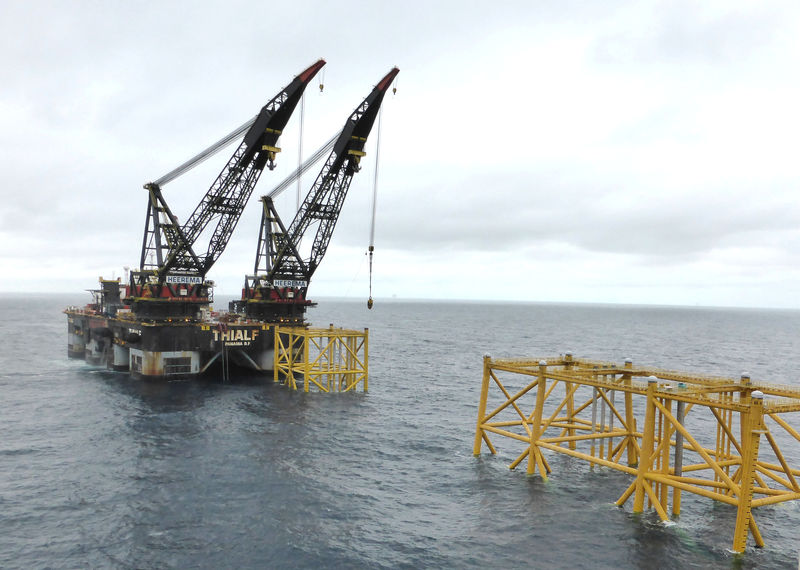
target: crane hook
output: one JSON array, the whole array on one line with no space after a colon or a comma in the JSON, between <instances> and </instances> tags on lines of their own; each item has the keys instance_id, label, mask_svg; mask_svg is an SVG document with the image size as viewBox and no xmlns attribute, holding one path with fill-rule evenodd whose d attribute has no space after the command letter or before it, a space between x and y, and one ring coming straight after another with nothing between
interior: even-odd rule
<instances>
[{"instance_id":1,"label":"crane hook","mask_svg":"<svg viewBox=\"0 0 800 570\"><path fill-rule=\"evenodd\" d=\"M370 245L368 250L369 262L369 297L367 303L367 307L371 310L373 306L372 289L372 262L374 249L374 245Z\"/></svg>"}]
</instances>

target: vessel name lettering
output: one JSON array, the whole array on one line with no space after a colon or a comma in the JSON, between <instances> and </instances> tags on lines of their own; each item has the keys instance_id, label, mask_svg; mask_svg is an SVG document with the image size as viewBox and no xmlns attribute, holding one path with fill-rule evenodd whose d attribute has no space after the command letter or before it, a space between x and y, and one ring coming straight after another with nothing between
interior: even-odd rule
<instances>
[{"instance_id":1,"label":"vessel name lettering","mask_svg":"<svg viewBox=\"0 0 800 570\"><path fill-rule=\"evenodd\" d=\"M248 330L250 329L231 329L226 331L212 330L215 343L219 341L228 342L238 342L242 341L251 342L255 340L258 335L259 331L258 329Z\"/></svg>"},{"instance_id":2,"label":"vessel name lettering","mask_svg":"<svg viewBox=\"0 0 800 570\"><path fill-rule=\"evenodd\" d=\"M202 277L196 276L174 275L167 275L166 279L166 283L171 284L200 284L203 282Z\"/></svg>"},{"instance_id":3,"label":"vessel name lettering","mask_svg":"<svg viewBox=\"0 0 800 570\"><path fill-rule=\"evenodd\" d=\"M307 281L303 280L280 279L276 279L273 283L275 287L283 288L286 287L307 287Z\"/></svg>"}]
</instances>

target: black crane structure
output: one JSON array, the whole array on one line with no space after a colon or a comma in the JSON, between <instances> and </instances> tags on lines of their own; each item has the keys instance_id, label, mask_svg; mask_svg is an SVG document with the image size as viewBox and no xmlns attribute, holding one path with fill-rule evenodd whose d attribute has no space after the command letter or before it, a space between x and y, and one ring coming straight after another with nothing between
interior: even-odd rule
<instances>
[{"instance_id":1,"label":"black crane structure","mask_svg":"<svg viewBox=\"0 0 800 570\"><path fill-rule=\"evenodd\" d=\"M208 303L211 283L204 280L207 274L224 250L259 179L264 167L273 168L279 138L309 83L326 62L320 59L302 72L263 107L257 116L189 161L154 182L144 184L149 196L139 270L131 272L126 302L138 317L156 319L181 318L196 319L201 306ZM180 224L162 195L162 186L203 161L244 133L243 139L208 191L184 224ZM214 222L205 252L198 251L199 240Z\"/></svg>"},{"instance_id":2,"label":"black crane structure","mask_svg":"<svg viewBox=\"0 0 800 570\"><path fill-rule=\"evenodd\" d=\"M274 192L262 198L262 220L253 275L246 276L242 300L233 304L234 308L250 317L272 322L303 323L306 307L312 304L306 297L309 282L326 252L354 174L359 171L359 160L365 155L364 147L376 119L385 94L400 69L394 68L387 73L349 117L335 141L324 165L288 228L283 223L273 203ZM301 251L301 242L313 233L313 240L306 256Z\"/></svg>"}]
</instances>

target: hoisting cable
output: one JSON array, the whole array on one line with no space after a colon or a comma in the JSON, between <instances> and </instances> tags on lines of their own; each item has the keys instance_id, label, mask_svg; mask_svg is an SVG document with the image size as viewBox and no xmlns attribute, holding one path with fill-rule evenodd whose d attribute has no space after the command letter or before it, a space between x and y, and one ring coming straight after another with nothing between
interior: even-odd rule
<instances>
[{"instance_id":1,"label":"hoisting cable","mask_svg":"<svg viewBox=\"0 0 800 570\"><path fill-rule=\"evenodd\" d=\"M247 130L252 126L258 116L256 115L236 129L209 147L171 171L154 181L154 184L160 187L170 182L193 168L214 155L236 139L244 135ZM301 100L301 134L300 147L302 153L302 139L304 110L305 92ZM322 94L324 87L324 77L325 69L323 68L320 77L319 89ZM298 178L298 209L299 207L299 201L300 183ZM301 175L305 170L300 171L300 167L297 168Z\"/></svg>"},{"instance_id":2,"label":"hoisting cable","mask_svg":"<svg viewBox=\"0 0 800 570\"><path fill-rule=\"evenodd\" d=\"M375 223L376 215L377 186L378 182L379 148L380 148L381 132L382 106L378 113L377 135L375 157L375 164L373 186L372 208L370 230L370 239L368 251L369 261L369 297L367 303L368 310L373 307L372 286L372 274L374 246Z\"/></svg>"},{"instance_id":3,"label":"hoisting cable","mask_svg":"<svg viewBox=\"0 0 800 570\"><path fill-rule=\"evenodd\" d=\"M298 171L302 167L304 122L305 94L304 91L300 101L300 127L298 147ZM296 210L299 210L300 206L301 188L301 173L297 178L296 201Z\"/></svg>"},{"instance_id":4,"label":"hoisting cable","mask_svg":"<svg viewBox=\"0 0 800 570\"><path fill-rule=\"evenodd\" d=\"M282 181L272 190L266 195L271 198L275 198L293 184L296 179L307 171L332 149L340 133L337 133L304 162L304 163Z\"/></svg>"},{"instance_id":5,"label":"hoisting cable","mask_svg":"<svg viewBox=\"0 0 800 570\"><path fill-rule=\"evenodd\" d=\"M160 187L185 173L212 156L218 152L233 141L242 136L252 125L258 116L254 117L197 155L156 180L154 184Z\"/></svg>"}]
</instances>

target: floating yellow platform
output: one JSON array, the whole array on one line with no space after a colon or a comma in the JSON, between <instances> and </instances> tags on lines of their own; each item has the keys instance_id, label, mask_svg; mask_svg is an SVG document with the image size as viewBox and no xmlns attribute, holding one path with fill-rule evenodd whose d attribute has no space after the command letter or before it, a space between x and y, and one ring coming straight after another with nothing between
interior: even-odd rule
<instances>
[{"instance_id":1,"label":"floating yellow platform","mask_svg":"<svg viewBox=\"0 0 800 570\"><path fill-rule=\"evenodd\" d=\"M800 460L800 434L785 417L790 413L800 411L800 388L751 381L747 374L738 379L707 376L633 365L629 359L622 366L611 362L576 359L569 355L531 360L497 360L485 356L473 454L479 455L483 444L496 454L491 435L521 443L523 449L509 467L513 469L526 460L528 475L537 472L546 479L551 470L544 452L558 452L630 474L634 479L615 504L622 506L633 496L633 512L642 512L646 505L655 509L662 520L667 522L671 489L671 514L680 514L681 492L690 492L737 507L732 551L744 552L749 532L759 548L765 544L751 510L756 507L800 499L800 469L790 466L789 459ZM781 451L781 446L793 446L790 453Z\"/></svg>"},{"instance_id":2,"label":"floating yellow platform","mask_svg":"<svg viewBox=\"0 0 800 570\"><path fill-rule=\"evenodd\" d=\"M296 390L301 382L304 392L309 392L312 388L322 392L339 392L356 391L360 386L365 393L368 389L368 328L361 331L336 328L332 324L329 328L275 327L274 359L274 380L283 382L292 389Z\"/></svg>"}]
</instances>

